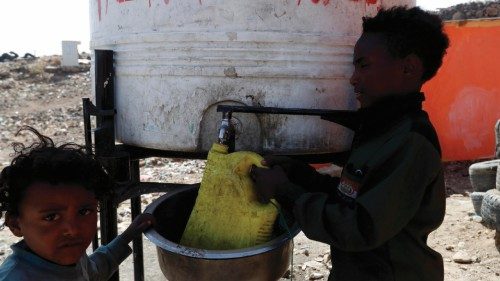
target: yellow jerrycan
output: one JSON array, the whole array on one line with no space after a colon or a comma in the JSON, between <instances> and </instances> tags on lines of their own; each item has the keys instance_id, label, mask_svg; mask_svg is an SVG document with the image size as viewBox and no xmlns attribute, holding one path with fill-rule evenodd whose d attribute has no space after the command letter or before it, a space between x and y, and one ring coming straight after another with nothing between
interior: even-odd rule
<instances>
[{"instance_id":1,"label":"yellow jerrycan","mask_svg":"<svg viewBox=\"0 0 500 281\"><path fill-rule=\"evenodd\" d=\"M222 144L214 143L208 154L206 165L197 198L181 240L179 244L190 247L211 250L224 250L244 248L261 244L270 240L274 223L278 215L277 202L273 200L274 205L270 203L266 204L259 203L249 174L252 165L262 167L261 163L262 157L254 152L243 151L228 153L228 147Z\"/></svg>"}]
</instances>

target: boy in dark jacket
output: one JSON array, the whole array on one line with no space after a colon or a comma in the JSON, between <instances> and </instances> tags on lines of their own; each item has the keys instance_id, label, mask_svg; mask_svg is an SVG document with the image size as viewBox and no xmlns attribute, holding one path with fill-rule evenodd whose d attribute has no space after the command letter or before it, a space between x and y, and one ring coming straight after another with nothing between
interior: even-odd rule
<instances>
[{"instance_id":1,"label":"boy in dark jacket","mask_svg":"<svg viewBox=\"0 0 500 281\"><path fill-rule=\"evenodd\" d=\"M356 43L353 61L355 69L350 80L360 106L357 112L357 124L349 157L339 178L321 175L309 166L293 159L276 156L266 156L264 162L270 169L253 167L252 174L261 201L266 202L271 198L276 198L283 207L291 210L305 235L311 239L331 245L332 268L329 280L341 281L394 280L420 280L431 281L444 279L442 256L427 245L427 236L441 224L445 213L445 192L440 147L435 131L422 107L424 96L420 91L423 84L436 74L449 43L447 36L443 32L440 18L417 8L396 7L388 10L381 10L374 18L363 18L363 34Z\"/></svg>"}]
</instances>

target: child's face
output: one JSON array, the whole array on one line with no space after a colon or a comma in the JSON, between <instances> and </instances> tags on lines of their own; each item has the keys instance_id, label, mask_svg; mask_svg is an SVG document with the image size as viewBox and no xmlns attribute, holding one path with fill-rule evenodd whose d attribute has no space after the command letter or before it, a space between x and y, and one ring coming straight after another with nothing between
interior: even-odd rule
<instances>
[{"instance_id":1,"label":"child's face","mask_svg":"<svg viewBox=\"0 0 500 281\"><path fill-rule=\"evenodd\" d=\"M28 247L35 253L45 259L60 265L69 265L77 263L89 245L96 233L97 225L97 201L93 192L89 191L78 185L66 184L53 185L45 183L35 183L28 187L19 208L19 216L9 218L7 225L16 236L23 237Z\"/></svg>"},{"instance_id":2,"label":"child's face","mask_svg":"<svg viewBox=\"0 0 500 281\"><path fill-rule=\"evenodd\" d=\"M383 36L375 33L364 33L355 45L353 62L355 69L350 79L351 84L354 86L354 91L359 102L362 108L368 107L381 98L392 95L407 93L408 87L404 73L405 67L403 59L396 58L391 55L387 49Z\"/></svg>"}]
</instances>

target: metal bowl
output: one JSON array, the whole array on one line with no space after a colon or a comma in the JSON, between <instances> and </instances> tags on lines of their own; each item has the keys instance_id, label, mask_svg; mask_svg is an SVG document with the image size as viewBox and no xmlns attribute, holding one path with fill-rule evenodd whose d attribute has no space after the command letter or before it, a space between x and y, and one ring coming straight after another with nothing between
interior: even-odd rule
<instances>
[{"instance_id":1,"label":"metal bowl","mask_svg":"<svg viewBox=\"0 0 500 281\"><path fill-rule=\"evenodd\" d=\"M272 281L280 279L288 268L293 251L292 238L298 234L299 230L295 222L289 221L285 230L277 224L275 228L276 237L269 242L254 247L232 250L208 250L186 247L178 244L182 235L195 202L198 191L197 186L171 192L162 196L149 205L145 211L154 215L158 223L155 227L145 232L145 236L156 245L160 267L165 277L171 281L186 281L190 280L205 281L223 280L228 281L248 281L252 280L259 281Z\"/></svg>"}]
</instances>

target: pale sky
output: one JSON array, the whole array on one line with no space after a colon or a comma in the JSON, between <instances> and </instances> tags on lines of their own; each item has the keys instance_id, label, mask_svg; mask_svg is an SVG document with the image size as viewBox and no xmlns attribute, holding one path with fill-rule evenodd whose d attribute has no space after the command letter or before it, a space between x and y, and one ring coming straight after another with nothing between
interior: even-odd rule
<instances>
[{"instance_id":1,"label":"pale sky","mask_svg":"<svg viewBox=\"0 0 500 281\"><path fill-rule=\"evenodd\" d=\"M89 1L95 0L0 0L2 2L0 6L0 54L11 51L14 51L21 56L28 52L38 56L43 55L61 54L61 40L81 41L81 43L78 47L80 52L89 50L90 31L89 20Z\"/></svg>"},{"instance_id":2,"label":"pale sky","mask_svg":"<svg viewBox=\"0 0 500 281\"><path fill-rule=\"evenodd\" d=\"M0 54L11 51L15 51L21 56L28 52L38 56L44 55L61 54L61 40L81 41L81 43L78 47L79 52L85 51L89 52L90 29L89 24L89 1L97 1L95 0L3 0L0 9ZM427 10L434 10L438 8L448 7L460 3L471 2L474 0L417 0L417 5ZM346 0L336 0L339 1L348 1Z\"/></svg>"}]
</instances>

